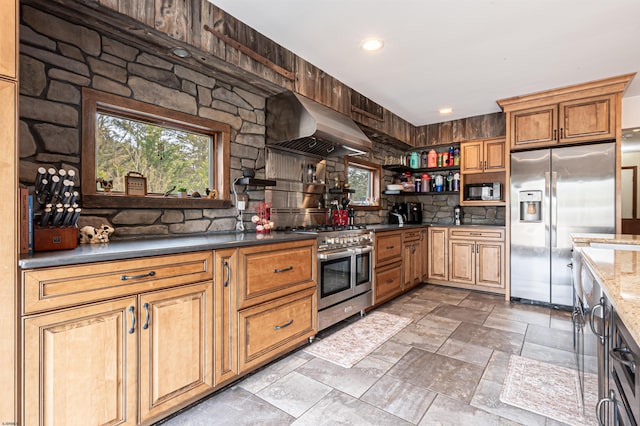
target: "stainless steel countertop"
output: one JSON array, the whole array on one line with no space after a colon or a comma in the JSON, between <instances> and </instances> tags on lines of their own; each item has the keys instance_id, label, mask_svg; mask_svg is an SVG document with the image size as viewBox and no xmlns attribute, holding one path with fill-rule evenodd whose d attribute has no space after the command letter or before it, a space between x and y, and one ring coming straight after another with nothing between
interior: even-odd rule
<instances>
[{"instance_id":1,"label":"stainless steel countertop","mask_svg":"<svg viewBox=\"0 0 640 426\"><path fill-rule=\"evenodd\" d=\"M315 239L316 235L273 232L269 234L245 233L230 232L226 233L201 235L120 241L113 241L103 244L81 244L76 249L44 252L37 252L32 255L21 256L18 264L20 268L25 269L60 266L105 261L128 259L141 257L189 252L263 244L310 239Z\"/></svg>"}]
</instances>

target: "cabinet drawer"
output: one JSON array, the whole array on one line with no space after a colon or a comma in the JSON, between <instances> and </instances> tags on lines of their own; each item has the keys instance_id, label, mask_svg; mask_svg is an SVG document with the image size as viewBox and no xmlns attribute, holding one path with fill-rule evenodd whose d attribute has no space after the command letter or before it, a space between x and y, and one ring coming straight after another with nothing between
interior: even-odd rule
<instances>
[{"instance_id":1,"label":"cabinet drawer","mask_svg":"<svg viewBox=\"0 0 640 426\"><path fill-rule=\"evenodd\" d=\"M403 237L405 242L419 240L421 237L421 231L420 229L416 229L414 230L410 230L404 231L404 235Z\"/></svg>"},{"instance_id":2,"label":"cabinet drawer","mask_svg":"<svg viewBox=\"0 0 640 426\"><path fill-rule=\"evenodd\" d=\"M26 270L22 274L23 314L27 314L96 301L178 285L213 280L212 252L197 252L184 254L143 258L123 261L105 262L63 267Z\"/></svg>"},{"instance_id":3,"label":"cabinet drawer","mask_svg":"<svg viewBox=\"0 0 640 426\"><path fill-rule=\"evenodd\" d=\"M492 229L488 228L476 229L455 229L449 228L449 238L454 239L464 239L481 240L485 239L498 240L504 241L504 229Z\"/></svg>"},{"instance_id":4,"label":"cabinet drawer","mask_svg":"<svg viewBox=\"0 0 640 426\"><path fill-rule=\"evenodd\" d=\"M314 240L289 243L282 243L244 248L239 251L240 266L239 281L240 285L239 308L244 308L310 287L314 287L315 283L317 258Z\"/></svg>"},{"instance_id":5,"label":"cabinet drawer","mask_svg":"<svg viewBox=\"0 0 640 426\"><path fill-rule=\"evenodd\" d=\"M402 232L395 232L393 233L385 233L375 236L375 255L376 265L396 261L401 259L402 249Z\"/></svg>"},{"instance_id":6,"label":"cabinet drawer","mask_svg":"<svg viewBox=\"0 0 640 426\"><path fill-rule=\"evenodd\" d=\"M376 269L375 273L374 290L374 295L375 297L374 304L377 305L397 295L402 292L402 263L396 263L382 268Z\"/></svg>"},{"instance_id":7,"label":"cabinet drawer","mask_svg":"<svg viewBox=\"0 0 640 426\"><path fill-rule=\"evenodd\" d=\"M317 311L315 293L315 288L313 288L256 306L239 311L239 343L240 371L243 372L280 355L315 334L317 329Z\"/></svg>"}]
</instances>

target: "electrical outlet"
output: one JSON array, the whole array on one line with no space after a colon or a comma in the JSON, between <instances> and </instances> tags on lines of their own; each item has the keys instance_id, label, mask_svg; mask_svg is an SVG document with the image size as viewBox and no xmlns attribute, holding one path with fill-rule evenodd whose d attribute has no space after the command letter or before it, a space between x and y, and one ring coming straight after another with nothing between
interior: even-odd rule
<instances>
[{"instance_id":1,"label":"electrical outlet","mask_svg":"<svg viewBox=\"0 0 640 426\"><path fill-rule=\"evenodd\" d=\"M246 208L246 204L244 200L238 200L237 205L237 209L241 211L245 210Z\"/></svg>"}]
</instances>

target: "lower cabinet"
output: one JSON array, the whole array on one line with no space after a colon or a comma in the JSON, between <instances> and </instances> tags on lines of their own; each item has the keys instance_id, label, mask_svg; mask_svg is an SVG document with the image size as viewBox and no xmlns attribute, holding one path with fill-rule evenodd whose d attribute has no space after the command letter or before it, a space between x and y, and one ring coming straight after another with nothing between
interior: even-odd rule
<instances>
[{"instance_id":1,"label":"lower cabinet","mask_svg":"<svg viewBox=\"0 0 640 426\"><path fill-rule=\"evenodd\" d=\"M423 243L424 231L420 229L408 230L404 232L403 239L403 290L406 291L420 284L423 280L423 275L422 268L426 254Z\"/></svg>"},{"instance_id":2,"label":"lower cabinet","mask_svg":"<svg viewBox=\"0 0 640 426\"><path fill-rule=\"evenodd\" d=\"M505 255L504 230L500 228L440 227L431 227L429 231L429 282L466 288L483 288L488 291L503 293L505 289Z\"/></svg>"},{"instance_id":3,"label":"lower cabinet","mask_svg":"<svg viewBox=\"0 0 640 426\"><path fill-rule=\"evenodd\" d=\"M375 288L375 304L377 305L401 294L403 290L402 279L402 262L396 262L394 263L376 268L375 273L375 280L374 284Z\"/></svg>"},{"instance_id":4,"label":"lower cabinet","mask_svg":"<svg viewBox=\"0 0 640 426\"><path fill-rule=\"evenodd\" d=\"M28 318L23 321L23 372L22 425L103 425L108 424L137 425L137 386L138 358L137 297L129 297L107 302L53 312Z\"/></svg>"},{"instance_id":5,"label":"lower cabinet","mask_svg":"<svg viewBox=\"0 0 640 426\"><path fill-rule=\"evenodd\" d=\"M186 401L204 394L213 388L212 360L213 318L213 282L206 282L153 292L108 302L92 304L29 317L24 320L24 401L23 424L63 425L112 424L135 424L149 420Z\"/></svg>"},{"instance_id":6,"label":"lower cabinet","mask_svg":"<svg viewBox=\"0 0 640 426\"><path fill-rule=\"evenodd\" d=\"M428 258L428 280L448 280L448 228L444 227L428 227L428 245L429 249Z\"/></svg>"},{"instance_id":7,"label":"lower cabinet","mask_svg":"<svg viewBox=\"0 0 640 426\"><path fill-rule=\"evenodd\" d=\"M301 241L164 256L22 271L22 366L21 425L122 425L151 424L223 386L244 374L302 344L317 333L316 270L316 240ZM277 262L268 264L268 253L276 253ZM255 259L266 260L257 269Z\"/></svg>"}]
</instances>

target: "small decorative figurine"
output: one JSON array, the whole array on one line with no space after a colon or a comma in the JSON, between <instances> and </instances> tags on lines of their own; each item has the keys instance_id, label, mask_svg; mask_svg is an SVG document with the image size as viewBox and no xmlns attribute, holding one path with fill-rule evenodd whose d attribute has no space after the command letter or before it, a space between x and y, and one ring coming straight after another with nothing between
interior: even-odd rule
<instances>
[{"instance_id":1,"label":"small decorative figurine","mask_svg":"<svg viewBox=\"0 0 640 426\"><path fill-rule=\"evenodd\" d=\"M82 244L86 244L105 243L109 242L109 235L114 233L115 229L110 226L103 223L98 229L92 226L86 226L82 227L79 231L80 232L79 241Z\"/></svg>"},{"instance_id":2,"label":"small decorative figurine","mask_svg":"<svg viewBox=\"0 0 640 426\"><path fill-rule=\"evenodd\" d=\"M104 179L100 177L95 181L100 184L101 189L105 192L111 192L113 187L113 179L109 180Z\"/></svg>"}]
</instances>

